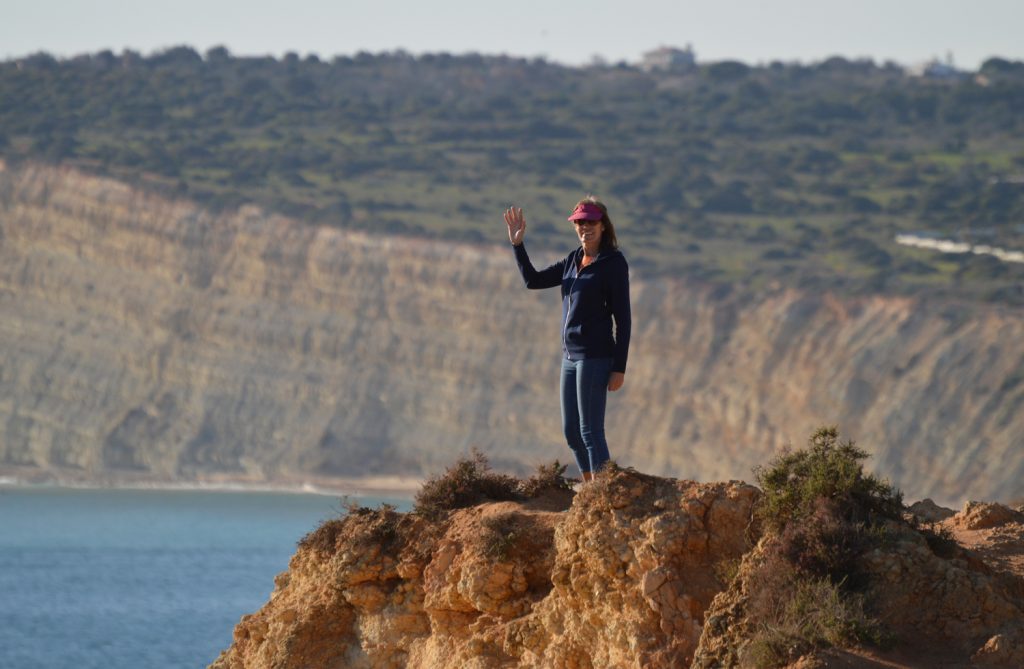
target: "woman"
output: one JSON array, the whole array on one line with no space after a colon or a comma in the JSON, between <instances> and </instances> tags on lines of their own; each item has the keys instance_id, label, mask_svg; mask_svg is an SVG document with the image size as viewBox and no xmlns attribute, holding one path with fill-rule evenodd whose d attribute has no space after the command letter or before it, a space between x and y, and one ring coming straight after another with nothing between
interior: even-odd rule
<instances>
[{"instance_id":1,"label":"woman","mask_svg":"<svg viewBox=\"0 0 1024 669\"><path fill-rule=\"evenodd\" d=\"M562 323L561 410L564 433L585 481L593 480L593 476L610 458L604 430L604 421L607 391L616 391L623 386L630 338L631 322L627 262L617 246L615 231L604 204L589 196L578 203L568 220L574 224L580 245L563 259L540 272L533 267L523 243L526 225L522 210L510 206L504 215L516 259L527 288L540 289L560 286L563 303Z\"/></svg>"}]
</instances>

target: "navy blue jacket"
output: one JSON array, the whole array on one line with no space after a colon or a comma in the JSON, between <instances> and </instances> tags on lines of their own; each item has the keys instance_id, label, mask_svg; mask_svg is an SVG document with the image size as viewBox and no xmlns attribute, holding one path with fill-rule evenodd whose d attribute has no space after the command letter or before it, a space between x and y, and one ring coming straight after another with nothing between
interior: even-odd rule
<instances>
[{"instance_id":1,"label":"navy blue jacket","mask_svg":"<svg viewBox=\"0 0 1024 669\"><path fill-rule=\"evenodd\" d=\"M516 260L527 287L531 289L541 289L561 286L563 304L562 325L562 340L563 352L569 360L609 357L614 359L612 371L625 372L631 331L628 266L623 254L617 250L602 250L591 264L577 272L578 263L584 253L581 246L563 259L540 271L533 267L524 245L514 246Z\"/></svg>"}]
</instances>

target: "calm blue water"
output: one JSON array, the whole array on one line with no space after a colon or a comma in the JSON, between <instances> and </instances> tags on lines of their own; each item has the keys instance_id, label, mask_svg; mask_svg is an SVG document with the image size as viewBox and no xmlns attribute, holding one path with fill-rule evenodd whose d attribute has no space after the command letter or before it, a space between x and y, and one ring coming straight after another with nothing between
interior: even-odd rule
<instances>
[{"instance_id":1,"label":"calm blue water","mask_svg":"<svg viewBox=\"0 0 1024 669\"><path fill-rule=\"evenodd\" d=\"M0 669L153 669L206 667L231 643L233 628L243 614L254 612L266 601L273 588L273 577L285 569L299 539L325 519L338 516L341 504L337 498L309 495L175 491L112 491L0 488ZM408 502L389 500L401 509L408 509ZM384 500L360 499L371 507Z\"/></svg>"}]
</instances>

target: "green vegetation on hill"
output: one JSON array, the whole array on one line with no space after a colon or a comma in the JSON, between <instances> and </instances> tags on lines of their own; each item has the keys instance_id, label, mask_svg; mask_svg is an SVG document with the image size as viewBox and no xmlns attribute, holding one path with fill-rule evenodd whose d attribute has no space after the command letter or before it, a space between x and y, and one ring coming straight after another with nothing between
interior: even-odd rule
<instances>
[{"instance_id":1,"label":"green vegetation on hill","mask_svg":"<svg viewBox=\"0 0 1024 669\"><path fill-rule=\"evenodd\" d=\"M221 47L202 54L182 46L152 55L100 53L59 61L45 54L0 63L0 154L9 161L38 160L64 162L223 208L251 202L312 222L387 232L474 241L501 240L500 210L512 202L526 207L532 243L562 247L571 240L565 213L580 196L591 191L608 201L635 271L760 284L774 281L844 290L939 294L1023 304L1024 264L1005 262L991 255L947 254L895 244L897 233L921 233L1013 250L1024 248L1024 64L992 58L975 75L947 81L910 77L896 66L835 58L813 65L777 64L754 68L732 62L704 64L687 71L647 72L624 65L569 68L537 60L462 55L360 54L351 58L236 58Z\"/></svg>"}]
</instances>

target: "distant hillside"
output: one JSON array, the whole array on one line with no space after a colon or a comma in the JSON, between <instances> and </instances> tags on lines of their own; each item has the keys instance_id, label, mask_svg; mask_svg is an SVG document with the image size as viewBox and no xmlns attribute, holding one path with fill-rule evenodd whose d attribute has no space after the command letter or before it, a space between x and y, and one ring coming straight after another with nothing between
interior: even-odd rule
<instances>
[{"instance_id":1,"label":"distant hillside","mask_svg":"<svg viewBox=\"0 0 1024 669\"><path fill-rule=\"evenodd\" d=\"M508 246L405 238L305 224L248 207L216 216L185 200L172 201L69 169L0 169L0 476L63 481L225 481L294 484L368 476L431 474L475 446L504 470L524 472L540 462L569 457L560 429L557 395L559 310L557 294L525 290ZM834 423L877 456L871 464L915 498L926 494L947 503L980 498L1011 500L1024 495L1024 318L1016 308L904 297L849 297L774 284L757 293L692 279L636 277L632 284L634 328L626 387L610 401L608 428L614 456L621 464L657 474L705 479L750 478L751 468L822 423ZM534 248L539 263L555 256Z\"/></svg>"},{"instance_id":2,"label":"distant hillside","mask_svg":"<svg viewBox=\"0 0 1024 669\"><path fill-rule=\"evenodd\" d=\"M251 203L315 224L469 241L496 240L500 209L513 201L527 208L533 243L563 244L566 212L581 195L592 190L609 201L637 275L667 274L759 286L780 280L789 285L863 293L939 294L1013 304L1024 303L1024 266L1009 255L944 252L896 244L896 234L907 233L1010 252L1024 249L1024 63L992 58L977 72L941 79L908 76L900 67L836 58L810 65L779 64L752 68L736 62L705 63L688 70L646 72L624 65L569 68L537 60L465 55L360 54L352 58L236 58L222 48L202 54L181 46L149 56L103 52L60 61L43 54L0 63L0 153L12 164L25 159L63 162L222 208Z\"/></svg>"}]
</instances>

